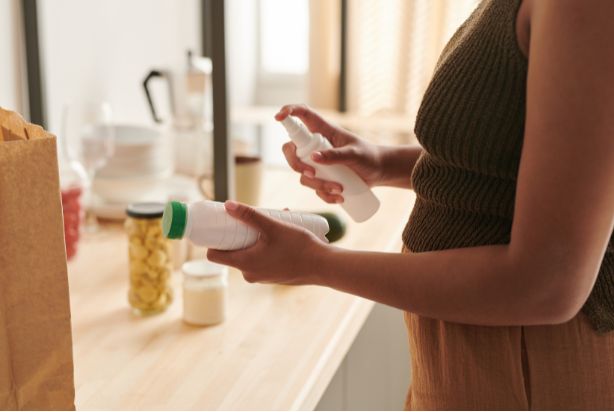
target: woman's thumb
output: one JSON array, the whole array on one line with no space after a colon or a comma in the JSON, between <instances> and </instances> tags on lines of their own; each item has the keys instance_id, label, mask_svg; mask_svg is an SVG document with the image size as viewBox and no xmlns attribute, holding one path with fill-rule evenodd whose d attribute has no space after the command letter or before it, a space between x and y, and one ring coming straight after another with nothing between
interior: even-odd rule
<instances>
[{"instance_id":1,"label":"woman's thumb","mask_svg":"<svg viewBox=\"0 0 614 412\"><path fill-rule=\"evenodd\" d=\"M316 162L322 164L347 163L355 160L357 156L356 150L352 147L343 147L339 148L331 149L312 153L312 159Z\"/></svg>"}]
</instances>

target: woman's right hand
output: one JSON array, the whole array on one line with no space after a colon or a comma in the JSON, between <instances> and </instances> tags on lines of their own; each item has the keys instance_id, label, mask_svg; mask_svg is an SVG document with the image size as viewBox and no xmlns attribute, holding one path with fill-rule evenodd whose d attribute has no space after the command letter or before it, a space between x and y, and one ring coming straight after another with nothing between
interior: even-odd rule
<instances>
[{"instance_id":1,"label":"woman's right hand","mask_svg":"<svg viewBox=\"0 0 614 412\"><path fill-rule=\"evenodd\" d=\"M299 118L312 133L319 133L332 143L333 149L313 153L312 158L314 162L324 165L342 164L350 168L371 187L377 185L382 177L382 165L379 147L360 138L348 131L330 124L314 111L304 105L286 105L275 115L275 119L280 121L291 115ZM315 177L315 168L301 161L296 154L296 145L292 142L286 142L282 148L288 163L292 169L301 174L300 183L315 190L318 196L328 203L343 203L343 188L340 183L323 180Z\"/></svg>"}]
</instances>

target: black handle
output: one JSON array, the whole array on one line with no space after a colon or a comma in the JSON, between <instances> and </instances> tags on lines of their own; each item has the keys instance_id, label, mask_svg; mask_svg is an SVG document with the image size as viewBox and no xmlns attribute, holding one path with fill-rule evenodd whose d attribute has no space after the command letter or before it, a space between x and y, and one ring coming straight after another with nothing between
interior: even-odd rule
<instances>
[{"instance_id":1,"label":"black handle","mask_svg":"<svg viewBox=\"0 0 614 412\"><path fill-rule=\"evenodd\" d=\"M166 79L168 85L169 95L169 99L171 103L171 110L174 110L173 98L172 91L171 80L167 71L159 70L154 69L150 71L142 83L150 109L153 119L157 123L162 123L162 120L157 114L155 107L149 87L149 83L151 79L156 78L161 78Z\"/></svg>"}]
</instances>

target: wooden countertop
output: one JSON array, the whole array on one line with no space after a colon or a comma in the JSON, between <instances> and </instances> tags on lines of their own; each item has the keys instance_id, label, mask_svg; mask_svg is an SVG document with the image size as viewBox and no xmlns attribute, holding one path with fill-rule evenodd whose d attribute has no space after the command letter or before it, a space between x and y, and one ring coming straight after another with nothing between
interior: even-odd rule
<instances>
[{"instance_id":1,"label":"wooden countertop","mask_svg":"<svg viewBox=\"0 0 614 412\"><path fill-rule=\"evenodd\" d=\"M181 275L174 274L175 301L164 314L141 319L131 314L127 300L128 277L127 258L127 239L120 225L108 225L100 235L82 240L77 258L68 264L73 328L76 397L77 409L164 409L307 410L315 407L372 308L373 302L325 288L309 286L299 287L247 284L237 270L230 273L229 310L226 322L217 326L202 328L188 326L181 321ZM413 192L379 187L376 192L382 203L380 211L368 222L358 225L348 221L348 234L339 244L349 248L369 250L399 250L401 232L414 201ZM298 185L298 177L284 169L265 172L262 206L303 210L338 210L323 203L312 192Z\"/></svg>"}]
</instances>

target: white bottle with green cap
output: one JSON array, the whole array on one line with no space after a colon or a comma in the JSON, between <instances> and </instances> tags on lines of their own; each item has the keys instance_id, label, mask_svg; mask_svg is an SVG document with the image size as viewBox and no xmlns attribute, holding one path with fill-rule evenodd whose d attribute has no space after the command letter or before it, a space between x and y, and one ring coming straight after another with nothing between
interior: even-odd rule
<instances>
[{"instance_id":1,"label":"white bottle with green cap","mask_svg":"<svg viewBox=\"0 0 614 412\"><path fill-rule=\"evenodd\" d=\"M255 229L230 216L226 211L223 203L211 201L201 201L189 204L176 201L167 202L164 212L162 224L164 236L171 239L189 238L194 245L221 250L234 250L241 249L251 246L257 241L259 234ZM327 220L319 215L290 211L281 211L269 209L257 209L275 219L300 226L310 231L323 241L327 242L325 235L329 232L329 228Z\"/></svg>"}]
</instances>

